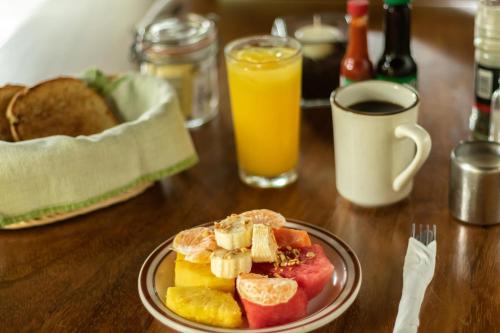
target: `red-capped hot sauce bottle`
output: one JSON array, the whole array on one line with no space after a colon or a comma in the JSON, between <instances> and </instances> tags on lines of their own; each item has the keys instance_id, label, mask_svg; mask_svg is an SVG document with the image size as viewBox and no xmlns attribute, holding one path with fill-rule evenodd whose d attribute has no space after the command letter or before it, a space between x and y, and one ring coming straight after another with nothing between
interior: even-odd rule
<instances>
[{"instance_id":1,"label":"red-capped hot sauce bottle","mask_svg":"<svg viewBox=\"0 0 500 333\"><path fill-rule=\"evenodd\" d=\"M368 10L369 4L367 0L351 0L347 2L348 21L349 19L348 47L344 57L341 63L340 74L340 83L342 87L353 82L365 80L373 78L373 66L369 58L368 52L367 41L368 15Z\"/></svg>"}]
</instances>

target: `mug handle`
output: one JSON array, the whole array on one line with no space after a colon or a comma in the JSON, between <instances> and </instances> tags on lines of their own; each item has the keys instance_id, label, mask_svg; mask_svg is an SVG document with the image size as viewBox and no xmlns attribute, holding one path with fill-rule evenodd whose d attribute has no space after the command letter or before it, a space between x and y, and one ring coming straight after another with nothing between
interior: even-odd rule
<instances>
[{"instance_id":1,"label":"mug handle","mask_svg":"<svg viewBox=\"0 0 500 333\"><path fill-rule=\"evenodd\" d=\"M432 144L430 136L428 132L418 124L404 124L395 128L395 136L398 138L404 138L406 137L414 141L416 148L416 153L413 159L410 163L394 180L392 186L394 191L400 191L415 175L427 159L430 153Z\"/></svg>"}]
</instances>

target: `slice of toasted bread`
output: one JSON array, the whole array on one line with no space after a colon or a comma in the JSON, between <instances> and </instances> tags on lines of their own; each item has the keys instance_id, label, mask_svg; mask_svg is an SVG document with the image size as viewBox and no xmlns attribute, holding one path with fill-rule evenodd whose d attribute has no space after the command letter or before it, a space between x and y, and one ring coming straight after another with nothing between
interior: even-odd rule
<instances>
[{"instance_id":1,"label":"slice of toasted bread","mask_svg":"<svg viewBox=\"0 0 500 333\"><path fill-rule=\"evenodd\" d=\"M10 123L12 136L17 141L39 138L55 135L63 135L74 136L95 134L116 125L118 121L103 97L87 86L83 81L72 78L57 78L39 84L16 94L9 105L7 111L7 117Z\"/></svg>"},{"instance_id":2,"label":"slice of toasted bread","mask_svg":"<svg viewBox=\"0 0 500 333\"><path fill-rule=\"evenodd\" d=\"M6 85L0 88L0 141L13 141L13 138L11 134L9 121L6 116L7 106L8 108L9 103L14 96L16 94L25 88L23 86L15 85Z\"/></svg>"}]
</instances>

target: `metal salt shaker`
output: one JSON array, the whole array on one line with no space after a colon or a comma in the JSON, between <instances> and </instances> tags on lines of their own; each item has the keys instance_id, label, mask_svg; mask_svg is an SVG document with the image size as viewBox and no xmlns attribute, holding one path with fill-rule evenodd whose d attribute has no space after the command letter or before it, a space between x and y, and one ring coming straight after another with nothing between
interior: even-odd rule
<instances>
[{"instance_id":1,"label":"metal salt shaker","mask_svg":"<svg viewBox=\"0 0 500 333\"><path fill-rule=\"evenodd\" d=\"M449 206L451 215L463 222L478 225L492 225L500 223L500 143L491 141L463 141L452 151L451 158L451 170L449 200Z\"/></svg>"}]
</instances>

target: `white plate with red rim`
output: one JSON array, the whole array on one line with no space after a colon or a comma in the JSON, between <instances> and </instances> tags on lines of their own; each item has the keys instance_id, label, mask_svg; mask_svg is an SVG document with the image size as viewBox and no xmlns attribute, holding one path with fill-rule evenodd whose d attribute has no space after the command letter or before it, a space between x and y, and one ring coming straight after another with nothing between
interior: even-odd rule
<instances>
[{"instance_id":1,"label":"white plate with red rim","mask_svg":"<svg viewBox=\"0 0 500 333\"><path fill-rule=\"evenodd\" d=\"M172 247L173 237L164 242L151 253L145 261L140 271L138 281L139 294L142 302L150 314L166 326L183 333L281 333L308 332L328 324L346 311L356 298L362 283L362 273L359 261L353 250L343 241L328 231L317 226L296 220L288 219L285 227L307 231L313 244L318 244L322 246L326 255L335 267L331 282L326 285L319 295L308 302L308 315L303 319L283 325L257 329L249 329L248 326L236 329L231 329L206 325L185 319L177 315L166 307L165 302L166 292L168 287L174 286L174 269L176 254ZM212 222L200 226L213 226Z\"/></svg>"}]
</instances>

